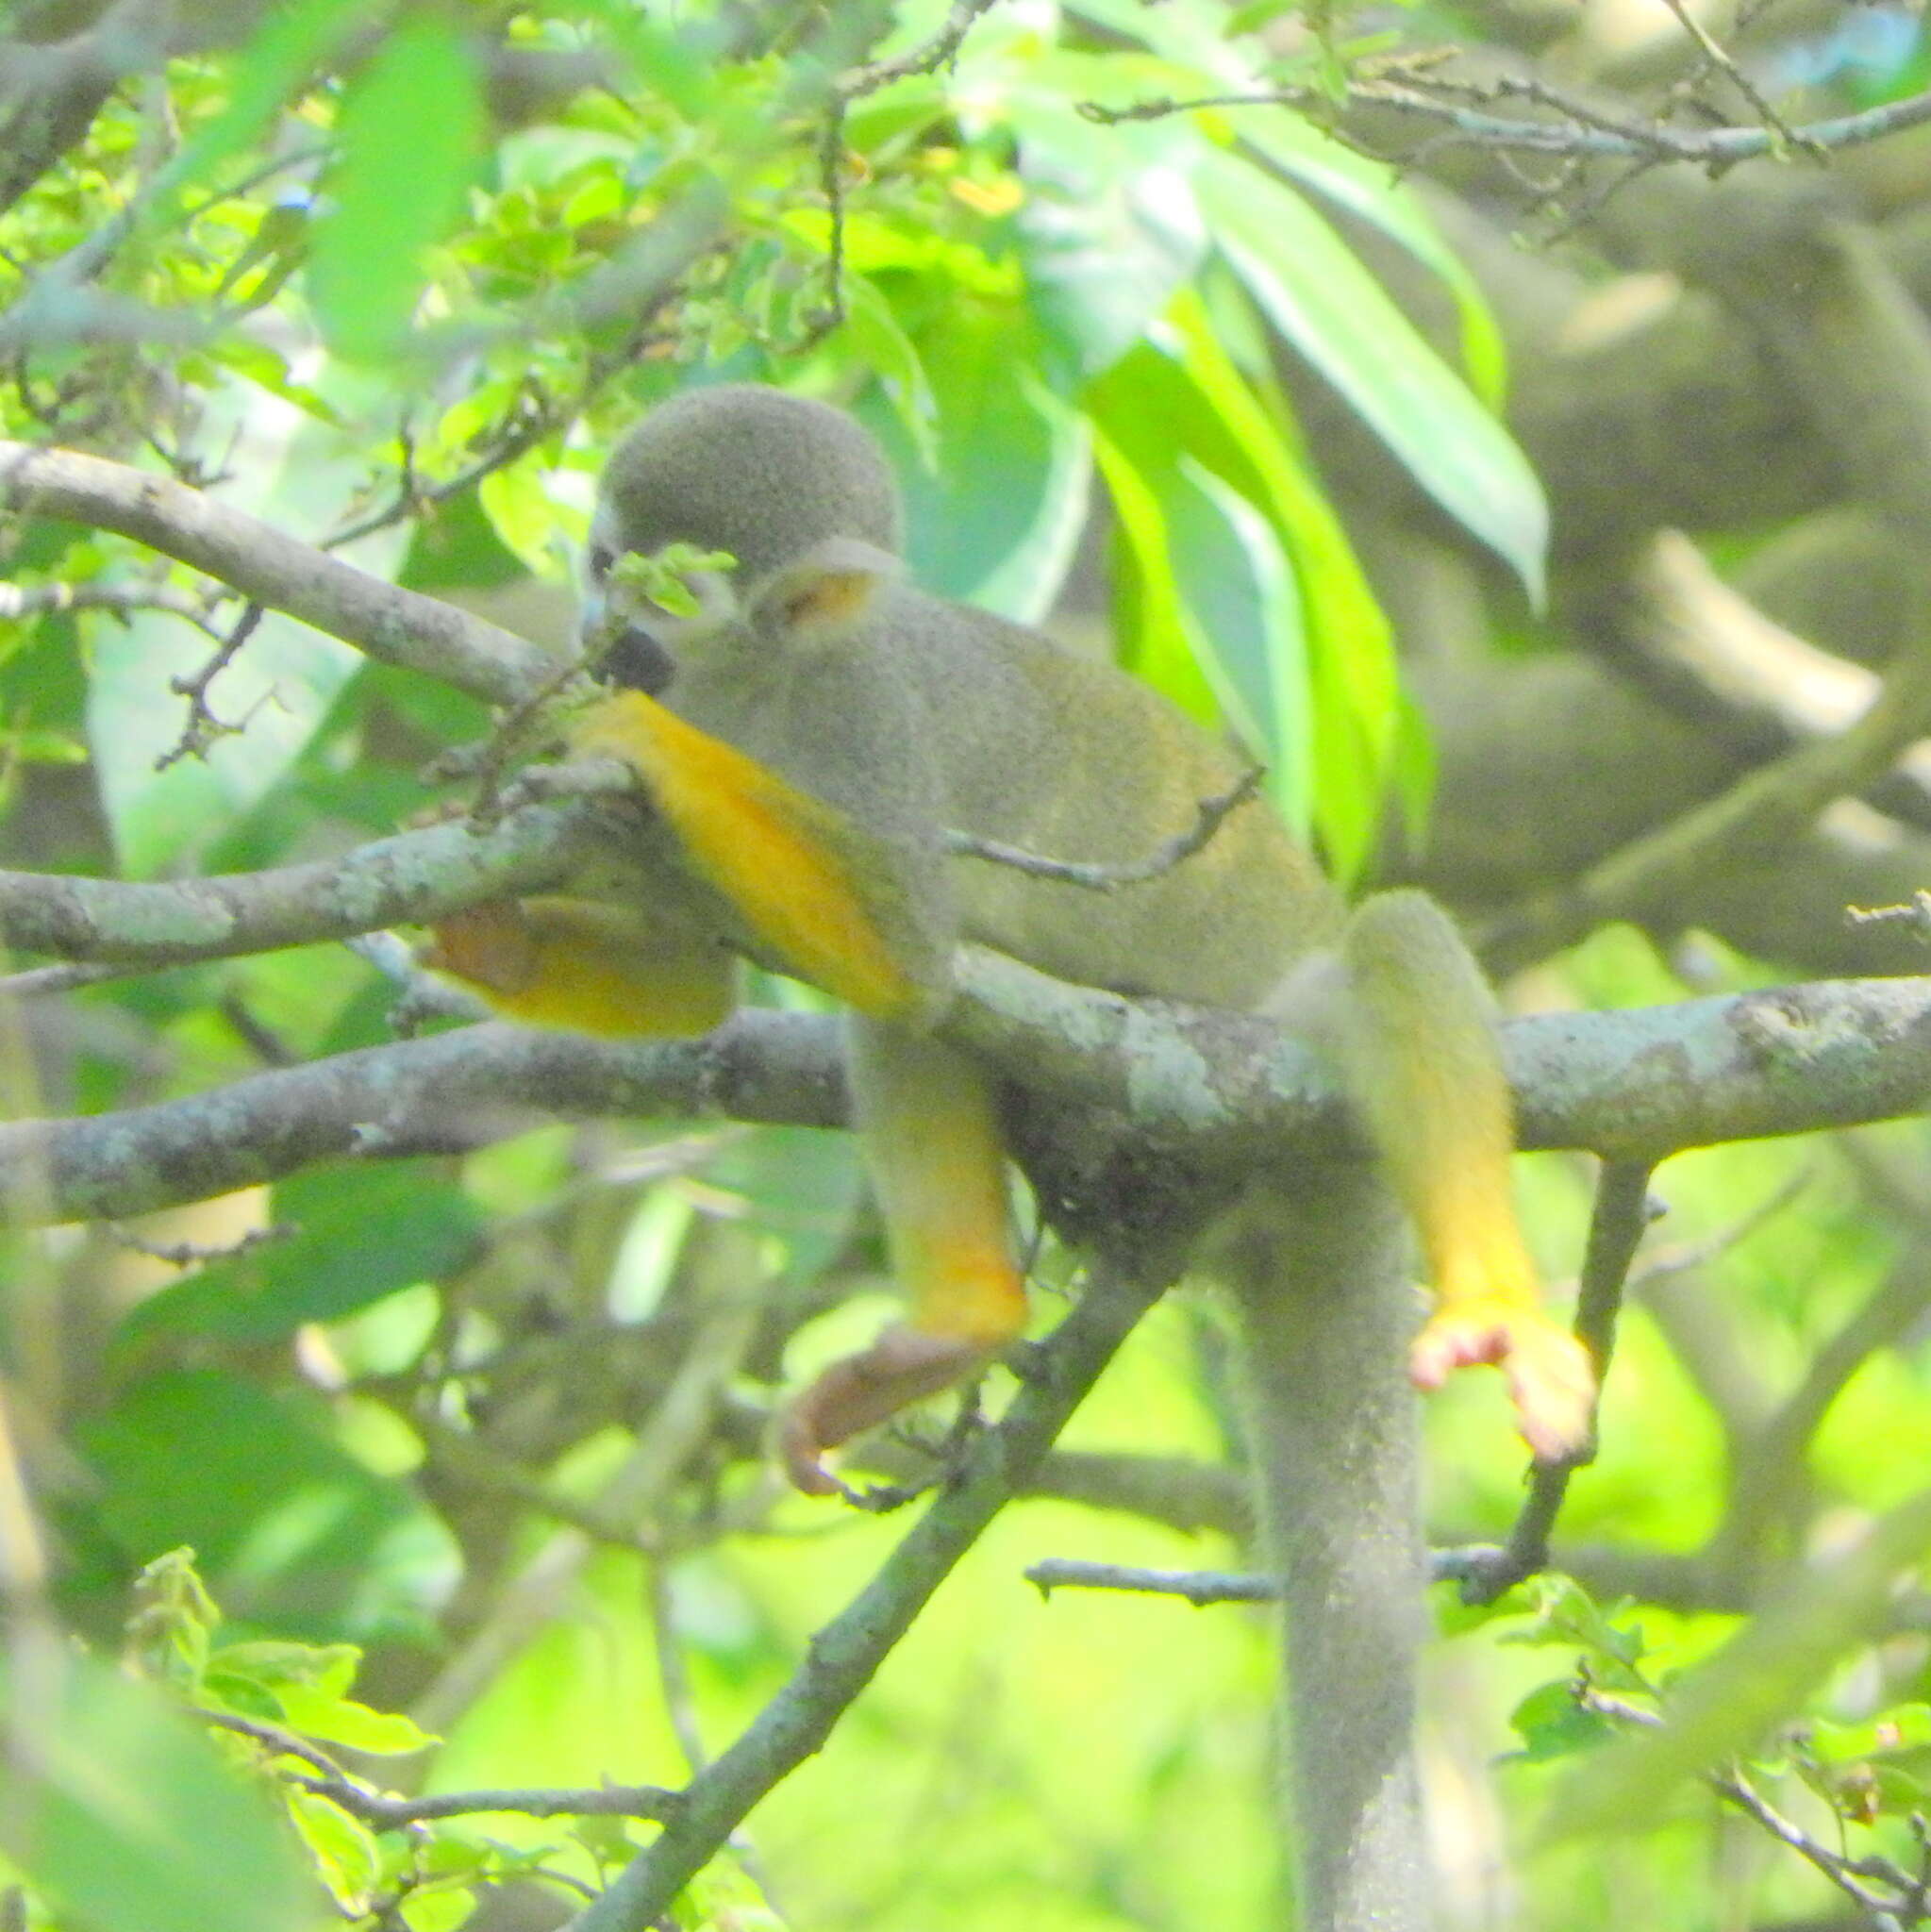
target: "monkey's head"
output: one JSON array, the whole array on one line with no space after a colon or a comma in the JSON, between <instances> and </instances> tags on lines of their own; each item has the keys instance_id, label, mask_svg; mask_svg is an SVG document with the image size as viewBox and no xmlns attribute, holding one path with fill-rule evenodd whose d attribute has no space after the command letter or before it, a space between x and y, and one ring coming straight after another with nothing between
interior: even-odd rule
<instances>
[{"instance_id":1,"label":"monkey's head","mask_svg":"<svg viewBox=\"0 0 1931 1932\"><path fill-rule=\"evenodd\" d=\"M689 391L659 407L620 440L603 474L588 555L585 635L592 638L611 624L609 577L617 559L631 552L653 557L674 541L728 553L737 560L732 573L692 571L684 577L699 607L696 617L678 618L634 596L626 600L621 632L603 655L607 676L653 692L667 683L680 647L701 633L741 617L786 624L845 617L866 601L870 584L890 574L901 543L902 510L891 471L874 440L852 419L824 404L750 384Z\"/></svg>"}]
</instances>

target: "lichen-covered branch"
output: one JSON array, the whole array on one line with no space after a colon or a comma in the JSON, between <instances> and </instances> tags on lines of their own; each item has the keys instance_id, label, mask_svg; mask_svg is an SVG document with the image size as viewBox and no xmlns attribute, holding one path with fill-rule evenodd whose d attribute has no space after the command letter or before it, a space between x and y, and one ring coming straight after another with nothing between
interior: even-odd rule
<instances>
[{"instance_id":1,"label":"lichen-covered branch","mask_svg":"<svg viewBox=\"0 0 1931 1932\"><path fill-rule=\"evenodd\" d=\"M435 919L486 898L554 888L596 836L596 816L585 806L539 805L524 807L488 825L455 821L378 840L335 858L241 874L164 883L137 883L39 873L0 872L0 944L73 960L139 963L158 967L248 954Z\"/></svg>"},{"instance_id":2,"label":"lichen-covered branch","mask_svg":"<svg viewBox=\"0 0 1931 1932\"><path fill-rule=\"evenodd\" d=\"M214 1195L336 1158L396 1157L486 1144L552 1117L687 1112L827 1126L843 1121L844 1104L836 1025L830 1019L746 1010L702 1041L620 1047L576 1036L489 1024L433 1038L347 1053L303 1067L269 1072L200 1095L92 1118L18 1122L0 1125L0 1215L16 1222L42 1223L124 1215Z\"/></svg>"},{"instance_id":3,"label":"lichen-covered branch","mask_svg":"<svg viewBox=\"0 0 1931 1932\"><path fill-rule=\"evenodd\" d=\"M491 1024L260 1074L209 1093L90 1119L16 1123L0 1128L0 1211L16 1222L126 1215L276 1178L323 1158L385 1157L487 1143L552 1116L698 1113L770 1122L835 1125L844 1118L836 1024L821 1017L746 1010L704 1041L630 1046ZM1689 1147L1839 1126L1922 1111L1931 1086L1931 978L1829 982L1641 1009L1524 1018L1505 1029L1525 1146L1584 1148L1646 1164ZM956 961L962 995L947 1025L1025 1087L1089 1114L1105 1108L1147 1140L1235 1173L1355 1144L1340 1092L1307 1046L1255 1016L1146 1004L1061 984L999 957L968 949Z\"/></svg>"},{"instance_id":4,"label":"lichen-covered branch","mask_svg":"<svg viewBox=\"0 0 1931 1932\"><path fill-rule=\"evenodd\" d=\"M214 498L171 479L92 456L0 440L0 511L56 517L119 533L222 580L255 603L287 613L378 658L440 679L491 702L514 703L555 672L554 662L530 643L434 598L389 584Z\"/></svg>"}]
</instances>

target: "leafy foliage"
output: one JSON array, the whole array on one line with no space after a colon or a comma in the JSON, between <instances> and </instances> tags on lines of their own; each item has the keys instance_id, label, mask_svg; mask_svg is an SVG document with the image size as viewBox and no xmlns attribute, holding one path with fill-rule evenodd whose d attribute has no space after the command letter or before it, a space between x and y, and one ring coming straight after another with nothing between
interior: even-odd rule
<instances>
[{"instance_id":1,"label":"leafy foliage","mask_svg":"<svg viewBox=\"0 0 1931 1932\"><path fill-rule=\"evenodd\" d=\"M0 217L0 435L99 449L198 483L375 573L503 612L565 601L601 451L643 408L695 379L765 378L849 404L889 442L907 486L911 570L932 588L1032 622L1072 609L1137 672L1263 757L1275 800L1349 878L1370 868L1391 791L1422 817L1430 752L1398 680L1392 631L1300 423L1323 393L1535 604L1550 527L1539 484L1499 418L1507 386L1500 328L1418 195L1289 105L1139 109L1300 84L1332 98L1373 54L1318 6L995 7L949 46L943 5L802 9L579 3L463 11L298 0L207 11L228 23L118 88ZM355 1924L445 1932L513 1887L574 1903L649 1834L635 1820L563 1810L379 1822L390 1791L682 1777L771 1695L826 1613L876 1568L888 1525L824 1520L773 1493L758 1449L770 1396L875 1327L883 1264L852 1149L836 1136L699 1124L529 1129L452 1117L435 1152L328 1165L148 1224L8 1238L8 1399L57 1561L12 1660L0 1837L28 1924L102 1932ZM1665 1315L1631 1314L1596 1467L1577 1479L1563 1526L1609 1583L1536 1582L1460 1627L1450 1663L1482 1684L1443 1741L1473 1781L1514 1708L1507 1790L1556 1802L1715 1680L1698 1752L1627 1759L1647 1834L1553 1858L1523 1883L1546 1923L1706 1924L1705 1827L1728 1778L1780 1792L1824 1849L1839 1824L1910 1876L1930 1728L1913 1605L1867 1590L1855 1621L1724 1691L1740 1578L1908 1495L1931 1439L1919 1366L1872 1343L1801 1427L1815 1364L1864 1320L1920 1243L1863 1211L1860 1174L1921 1152L1902 1133L1818 1157L1765 1146L1702 1155L1665 1176L1673 1223L1747 1395L1696 1381ZM1271 1874L1259 1622L1140 1599L1032 1602L1018 1571L1067 1544L1128 1564L1194 1565L1240 1541L1223 1337L1191 1305L1149 1323L1079 1426L1067 1494L1142 1456L1203 1470L1114 1515L1042 1501L990 1536L821 1761L759 1811L756 1848L816 1922L953 1928L1258 1924ZM141 877L241 869L339 850L425 808L424 759L488 728L474 701L385 668L117 537L38 521L8 531L0 637L0 803L30 865ZM94 986L0 1067L20 1111L148 1108L387 1039L390 990L360 958L314 948ZM1500 1535L1517 1509L1520 1470L1479 1388L1433 1406L1440 1538ZM1562 964L1572 996L1603 1005L1674 999L1682 987L1629 933L1604 933ZM682 1907L687 1924L774 1923L756 1858L707 1871ZM1585 1179L1547 1159L1526 1184L1548 1257L1581 1251ZM1371 263L1419 265L1452 348L1431 347ZM1816 1896L1780 1865L1751 1895L1794 1914ZM1074 1265L1047 1241L1035 1268L1052 1295ZM1816 1633L1839 1572L1794 1613ZM1759 969L1718 956L1712 984L1747 984Z\"/></svg>"}]
</instances>

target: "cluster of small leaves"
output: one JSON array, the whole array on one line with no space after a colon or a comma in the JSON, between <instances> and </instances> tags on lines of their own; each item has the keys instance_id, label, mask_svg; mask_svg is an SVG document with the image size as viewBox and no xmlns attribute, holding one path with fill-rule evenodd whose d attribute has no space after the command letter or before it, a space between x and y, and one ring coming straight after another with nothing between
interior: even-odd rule
<instances>
[{"instance_id":1,"label":"cluster of small leaves","mask_svg":"<svg viewBox=\"0 0 1931 1932\"><path fill-rule=\"evenodd\" d=\"M1909 1698L1853 1720L1809 1715L1780 1726L1773 1740L1705 1771L1704 1782L1721 1802L1742 1813L1863 1905L1879 1904L1905 1924L1931 1922L1931 1705ZM1526 1619L1502 1633L1503 1643L1566 1650L1575 1657L1572 1671L1523 1696L1509 1719L1523 1742L1512 1760L1541 1765L1573 1758L1668 1725L1681 1673L1662 1665L1629 1597L1600 1607L1573 1578L1552 1572L1519 1586L1478 1621ZM1763 1792L1792 1785L1816 1802L1818 1830L1775 1808ZM1854 1827L1873 1830L1876 1849L1856 1857L1845 1840Z\"/></svg>"},{"instance_id":2,"label":"cluster of small leaves","mask_svg":"<svg viewBox=\"0 0 1931 1932\"><path fill-rule=\"evenodd\" d=\"M403 1715L379 1711L350 1695L361 1656L355 1645L250 1638L228 1629L185 1549L148 1563L138 1579L118 1673L82 1659L91 1689L123 1722L155 1729L157 1748L137 1763L145 1784L166 1783L178 1803L129 1813L112 1789L138 1766L108 1759L62 1792L65 1831L52 1831L45 1790L26 1799L25 1825L7 1834L29 1923L59 1929L74 1922L127 1932L173 1924L175 1909L214 1932L314 1924L312 1880L344 1924L444 1932L466 1922L485 1890L533 1882L579 1899L637 1850L624 1819L603 1816L546 1819L535 1841L510 1845L464 1819L414 1820L387 1829L356 1814L359 1802L388 1795L345 1761L411 1758L438 1741ZM49 1687L15 1684L16 1708L27 1709ZM733 1873L713 1874L721 1895L731 1892ZM691 1924L713 1924L709 1906ZM199 1738L171 1711L193 1720Z\"/></svg>"}]
</instances>

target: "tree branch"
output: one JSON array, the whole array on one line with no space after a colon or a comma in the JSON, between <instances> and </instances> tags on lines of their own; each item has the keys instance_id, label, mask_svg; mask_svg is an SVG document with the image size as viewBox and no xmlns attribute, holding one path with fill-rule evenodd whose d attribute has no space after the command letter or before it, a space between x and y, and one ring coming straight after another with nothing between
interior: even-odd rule
<instances>
[{"instance_id":1,"label":"tree branch","mask_svg":"<svg viewBox=\"0 0 1931 1932\"><path fill-rule=\"evenodd\" d=\"M954 1483L935 1501L851 1604L815 1635L799 1669L731 1746L686 1788L663 1834L573 1921L568 1932L644 1932L759 1799L819 1748L951 1570L1037 1464L1133 1326L1165 1286L1165 1269L1144 1261L1102 1264L1074 1310L1035 1354L1033 1368L1003 1420L976 1441Z\"/></svg>"},{"instance_id":2,"label":"tree branch","mask_svg":"<svg viewBox=\"0 0 1931 1932\"><path fill-rule=\"evenodd\" d=\"M492 1024L256 1075L209 1093L89 1119L19 1122L0 1127L0 1217L26 1223L127 1215L274 1179L324 1158L392 1157L491 1142L548 1117L682 1112L824 1126L844 1121L836 1021L749 1008L704 1040L629 1046ZM1690 1146L1824 1129L1920 1112L1931 1089L1931 978L1824 982L1656 1008L1519 1019L1504 1030L1524 1147L1589 1148L1606 1158L1649 1164ZM1110 1111L1153 1143L1231 1172L1365 1145L1316 1055L1274 1023L1256 1016L1149 1003L1065 985L996 956L968 948L955 959L961 996L946 1025L1026 1089L1087 1112Z\"/></svg>"},{"instance_id":3,"label":"tree branch","mask_svg":"<svg viewBox=\"0 0 1931 1932\"><path fill-rule=\"evenodd\" d=\"M0 945L79 961L137 963L158 968L343 938L398 924L425 923L492 897L553 889L610 825L590 807L537 804L521 808L488 824L458 820L376 841L329 860L179 882L138 883L38 873L0 872Z\"/></svg>"},{"instance_id":4,"label":"tree branch","mask_svg":"<svg viewBox=\"0 0 1931 1932\"><path fill-rule=\"evenodd\" d=\"M282 611L381 660L433 676L491 702L512 703L555 671L555 660L522 639L431 597L388 584L259 520L171 479L92 456L0 440L0 510L71 521L116 532L218 578L253 602Z\"/></svg>"}]
</instances>

